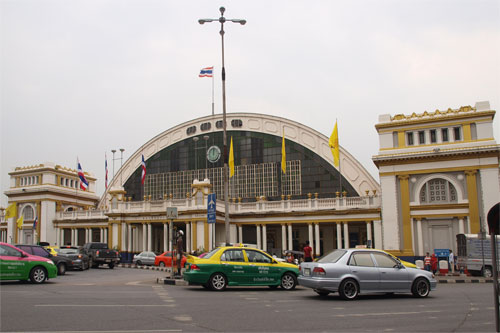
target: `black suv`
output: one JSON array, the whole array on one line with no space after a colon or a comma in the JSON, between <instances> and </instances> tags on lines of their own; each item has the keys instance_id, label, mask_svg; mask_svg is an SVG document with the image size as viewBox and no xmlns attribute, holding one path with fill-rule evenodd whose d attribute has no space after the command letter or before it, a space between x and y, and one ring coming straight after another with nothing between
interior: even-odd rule
<instances>
[{"instance_id":1,"label":"black suv","mask_svg":"<svg viewBox=\"0 0 500 333\"><path fill-rule=\"evenodd\" d=\"M58 275L64 275L68 268L72 267L72 260L66 257L60 256L55 256L51 254L44 248L42 246L36 245L19 244L15 246L24 251L30 254L51 259L57 267L58 271Z\"/></svg>"}]
</instances>

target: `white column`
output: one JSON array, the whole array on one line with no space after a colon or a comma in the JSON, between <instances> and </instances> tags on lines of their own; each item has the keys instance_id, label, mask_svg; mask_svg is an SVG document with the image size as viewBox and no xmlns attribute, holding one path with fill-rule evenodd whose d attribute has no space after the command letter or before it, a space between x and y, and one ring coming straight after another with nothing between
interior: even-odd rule
<instances>
[{"instance_id":1,"label":"white column","mask_svg":"<svg viewBox=\"0 0 500 333\"><path fill-rule=\"evenodd\" d=\"M417 229L418 247L418 254L416 255L422 256L424 255L423 242L422 224L421 219L417 219Z\"/></svg>"},{"instance_id":2,"label":"white column","mask_svg":"<svg viewBox=\"0 0 500 333\"><path fill-rule=\"evenodd\" d=\"M163 246L163 250L164 252L168 250L168 223L164 223L163 226L163 241L164 239Z\"/></svg>"},{"instance_id":3,"label":"white column","mask_svg":"<svg viewBox=\"0 0 500 333\"><path fill-rule=\"evenodd\" d=\"M75 230L77 229L72 228L70 233L71 235L71 246L75 246Z\"/></svg>"},{"instance_id":4,"label":"white column","mask_svg":"<svg viewBox=\"0 0 500 333\"><path fill-rule=\"evenodd\" d=\"M320 254L320 244L321 246L320 239L320 234L319 223L317 223L314 225L315 229L315 256L319 256Z\"/></svg>"},{"instance_id":5,"label":"white column","mask_svg":"<svg viewBox=\"0 0 500 333\"><path fill-rule=\"evenodd\" d=\"M239 243L243 243L243 239L242 226L240 226L242 225L238 226L238 241Z\"/></svg>"},{"instance_id":6,"label":"white column","mask_svg":"<svg viewBox=\"0 0 500 333\"><path fill-rule=\"evenodd\" d=\"M283 256L283 252L287 249L286 246L287 242L286 231L286 225L282 224L282 254Z\"/></svg>"},{"instance_id":7,"label":"white column","mask_svg":"<svg viewBox=\"0 0 500 333\"><path fill-rule=\"evenodd\" d=\"M349 237L348 228L348 224L346 221L344 224L344 248L348 249L349 247Z\"/></svg>"},{"instance_id":8,"label":"white column","mask_svg":"<svg viewBox=\"0 0 500 333\"><path fill-rule=\"evenodd\" d=\"M292 229L292 225L290 224L288 224L288 250L293 250L293 240Z\"/></svg>"},{"instance_id":9,"label":"white column","mask_svg":"<svg viewBox=\"0 0 500 333\"><path fill-rule=\"evenodd\" d=\"M374 248L379 249L383 249L384 247L383 243L382 242L382 228L381 221L373 221L374 229Z\"/></svg>"},{"instance_id":10,"label":"white column","mask_svg":"<svg viewBox=\"0 0 500 333\"><path fill-rule=\"evenodd\" d=\"M465 231L464 224L464 220L463 218L459 218L459 225L458 223L459 230L459 234L464 234L464 229Z\"/></svg>"},{"instance_id":11,"label":"white column","mask_svg":"<svg viewBox=\"0 0 500 333\"><path fill-rule=\"evenodd\" d=\"M367 236L367 241L371 241L370 244L371 242L371 247L373 247L372 233L371 222L372 221L368 221L366 222Z\"/></svg>"},{"instance_id":12,"label":"white column","mask_svg":"<svg viewBox=\"0 0 500 333\"><path fill-rule=\"evenodd\" d=\"M122 243L121 247L122 247L121 251L126 251L127 247L127 227L126 223L122 222L121 227L122 233L121 240L122 238Z\"/></svg>"},{"instance_id":13,"label":"white column","mask_svg":"<svg viewBox=\"0 0 500 333\"><path fill-rule=\"evenodd\" d=\"M127 252L131 253L132 251L132 228L131 224L126 224L127 226ZM104 232L103 233L104 235Z\"/></svg>"},{"instance_id":14,"label":"white column","mask_svg":"<svg viewBox=\"0 0 500 333\"><path fill-rule=\"evenodd\" d=\"M108 227L105 227L104 230L104 243L108 244Z\"/></svg>"},{"instance_id":15,"label":"white column","mask_svg":"<svg viewBox=\"0 0 500 333\"><path fill-rule=\"evenodd\" d=\"M342 234L341 223L337 223L336 225L337 233L337 248L340 249L342 248Z\"/></svg>"},{"instance_id":16,"label":"white column","mask_svg":"<svg viewBox=\"0 0 500 333\"><path fill-rule=\"evenodd\" d=\"M187 222L189 223L186 223L186 251L187 253L191 253L192 249L191 248L191 222Z\"/></svg>"},{"instance_id":17,"label":"white column","mask_svg":"<svg viewBox=\"0 0 500 333\"><path fill-rule=\"evenodd\" d=\"M148 224L144 223L142 225L142 251L146 251L147 249L147 225Z\"/></svg>"},{"instance_id":18,"label":"white column","mask_svg":"<svg viewBox=\"0 0 500 333\"><path fill-rule=\"evenodd\" d=\"M256 225L256 233L257 243L257 247L258 249L262 249L261 240L261 229L260 225Z\"/></svg>"},{"instance_id":19,"label":"white column","mask_svg":"<svg viewBox=\"0 0 500 333\"><path fill-rule=\"evenodd\" d=\"M262 249L265 251L267 251L267 230L266 225L263 225L262 228Z\"/></svg>"},{"instance_id":20,"label":"white column","mask_svg":"<svg viewBox=\"0 0 500 333\"><path fill-rule=\"evenodd\" d=\"M152 251L152 225L153 224L149 223L147 225L148 232L147 237L147 249L148 251Z\"/></svg>"},{"instance_id":21,"label":"white column","mask_svg":"<svg viewBox=\"0 0 500 333\"><path fill-rule=\"evenodd\" d=\"M313 227L312 223L308 223L308 238L311 248L315 249L315 244L313 234Z\"/></svg>"}]
</instances>

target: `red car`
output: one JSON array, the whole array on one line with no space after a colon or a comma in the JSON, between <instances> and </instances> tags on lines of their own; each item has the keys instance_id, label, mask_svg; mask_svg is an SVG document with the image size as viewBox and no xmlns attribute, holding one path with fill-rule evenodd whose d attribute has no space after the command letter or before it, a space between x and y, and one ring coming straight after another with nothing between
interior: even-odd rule
<instances>
[{"instance_id":1,"label":"red car","mask_svg":"<svg viewBox=\"0 0 500 333\"><path fill-rule=\"evenodd\" d=\"M172 255L171 251L167 251L155 257L155 259L154 266L167 267L171 267L172 265ZM183 254L181 261L181 267L185 267L185 264L187 260L187 259ZM174 266L175 268L177 264L177 260L175 257L174 259Z\"/></svg>"}]
</instances>

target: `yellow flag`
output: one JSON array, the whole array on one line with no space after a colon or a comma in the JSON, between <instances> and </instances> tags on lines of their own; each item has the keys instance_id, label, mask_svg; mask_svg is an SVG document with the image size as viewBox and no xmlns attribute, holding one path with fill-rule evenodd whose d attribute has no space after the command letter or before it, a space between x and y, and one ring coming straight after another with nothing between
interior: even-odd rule
<instances>
[{"instance_id":1,"label":"yellow flag","mask_svg":"<svg viewBox=\"0 0 500 333\"><path fill-rule=\"evenodd\" d=\"M330 135L329 144L334 160L334 164L337 168L339 165L339 149L338 136L337 121L336 121L334 129L331 136Z\"/></svg>"},{"instance_id":2,"label":"yellow flag","mask_svg":"<svg viewBox=\"0 0 500 333\"><path fill-rule=\"evenodd\" d=\"M5 212L5 219L6 219L10 218L15 217L16 213L16 205L15 203L11 203L7 208Z\"/></svg>"},{"instance_id":3,"label":"yellow flag","mask_svg":"<svg viewBox=\"0 0 500 333\"><path fill-rule=\"evenodd\" d=\"M17 226L20 230L22 227L24 222L24 218L22 215L17 221Z\"/></svg>"},{"instance_id":4,"label":"yellow flag","mask_svg":"<svg viewBox=\"0 0 500 333\"><path fill-rule=\"evenodd\" d=\"M282 157L281 166L283 173L287 174L286 173L286 155L285 142L285 138L283 133L282 144Z\"/></svg>"},{"instance_id":5,"label":"yellow flag","mask_svg":"<svg viewBox=\"0 0 500 333\"><path fill-rule=\"evenodd\" d=\"M231 135L230 149L229 154L229 160L230 178L235 175L234 174L235 170L234 169L234 160L233 143L233 139Z\"/></svg>"}]
</instances>

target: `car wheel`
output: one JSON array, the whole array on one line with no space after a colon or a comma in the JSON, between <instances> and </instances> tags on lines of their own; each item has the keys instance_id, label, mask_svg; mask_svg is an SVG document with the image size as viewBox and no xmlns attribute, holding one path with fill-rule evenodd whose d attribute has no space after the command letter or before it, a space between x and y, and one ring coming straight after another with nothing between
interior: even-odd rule
<instances>
[{"instance_id":1,"label":"car wheel","mask_svg":"<svg viewBox=\"0 0 500 333\"><path fill-rule=\"evenodd\" d=\"M136 260L136 265L140 266L141 264L142 266L142 263L139 259L137 262Z\"/></svg>"},{"instance_id":2,"label":"car wheel","mask_svg":"<svg viewBox=\"0 0 500 333\"><path fill-rule=\"evenodd\" d=\"M296 288L297 282L296 276L292 273L286 273L282 276L281 281L281 288L283 288L285 290L292 290Z\"/></svg>"},{"instance_id":3,"label":"car wheel","mask_svg":"<svg viewBox=\"0 0 500 333\"><path fill-rule=\"evenodd\" d=\"M212 290L221 291L225 289L227 285L227 280L225 276L223 274L219 273L214 273L210 278L210 286Z\"/></svg>"},{"instance_id":4,"label":"car wheel","mask_svg":"<svg viewBox=\"0 0 500 333\"><path fill-rule=\"evenodd\" d=\"M430 291L430 284L428 280L424 278L417 278L419 279L415 280L412 286L412 293L415 297L419 297L421 298L426 297L429 295Z\"/></svg>"},{"instance_id":5,"label":"car wheel","mask_svg":"<svg viewBox=\"0 0 500 333\"><path fill-rule=\"evenodd\" d=\"M491 278L493 276L491 267L486 267L484 268L482 273L483 277L487 278Z\"/></svg>"},{"instance_id":6,"label":"car wheel","mask_svg":"<svg viewBox=\"0 0 500 333\"><path fill-rule=\"evenodd\" d=\"M30 273L30 281L33 283L39 284L44 282L47 278L47 274L46 270L42 267L38 267L40 266L33 268Z\"/></svg>"},{"instance_id":7,"label":"car wheel","mask_svg":"<svg viewBox=\"0 0 500 333\"><path fill-rule=\"evenodd\" d=\"M165 267L165 263L164 262L160 262L159 265L161 267Z\"/></svg>"},{"instance_id":8,"label":"car wheel","mask_svg":"<svg viewBox=\"0 0 500 333\"><path fill-rule=\"evenodd\" d=\"M342 282L339 288L339 293L342 299L347 300L353 300L357 297L359 293L359 289L358 285L356 281L352 279L347 279L343 281Z\"/></svg>"},{"instance_id":9,"label":"car wheel","mask_svg":"<svg viewBox=\"0 0 500 333\"><path fill-rule=\"evenodd\" d=\"M115 264L113 263L109 263L108 265L110 269L114 269Z\"/></svg>"},{"instance_id":10,"label":"car wheel","mask_svg":"<svg viewBox=\"0 0 500 333\"><path fill-rule=\"evenodd\" d=\"M318 290L316 289L314 290L319 296L324 297L328 296L330 293L330 292L322 290Z\"/></svg>"},{"instance_id":11,"label":"car wheel","mask_svg":"<svg viewBox=\"0 0 500 333\"><path fill-rule=\"evenodd\" d=\"M65 275L66 271L66 265L63 263L61 263L57 265L58 273L58 275Z\"/></svg>"}]
</instances>

